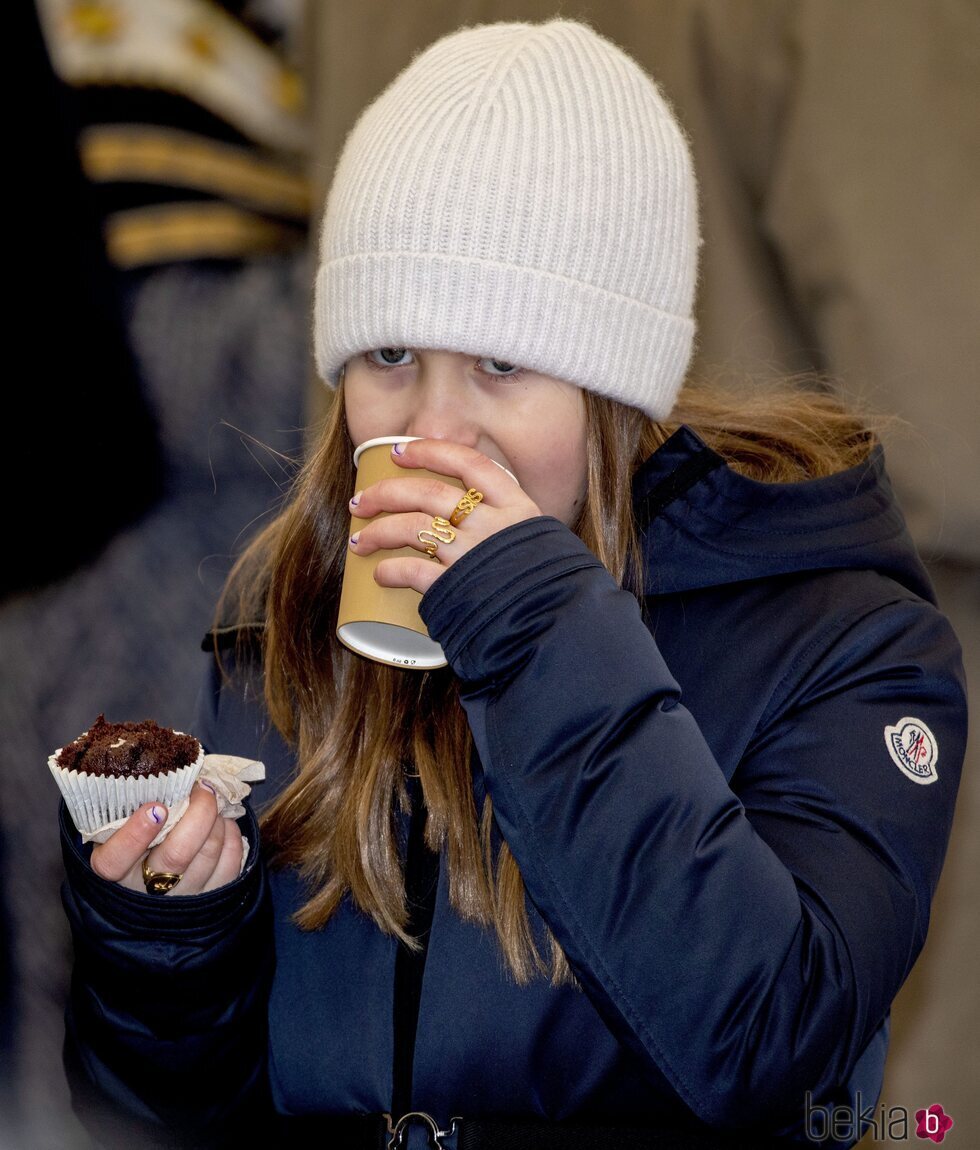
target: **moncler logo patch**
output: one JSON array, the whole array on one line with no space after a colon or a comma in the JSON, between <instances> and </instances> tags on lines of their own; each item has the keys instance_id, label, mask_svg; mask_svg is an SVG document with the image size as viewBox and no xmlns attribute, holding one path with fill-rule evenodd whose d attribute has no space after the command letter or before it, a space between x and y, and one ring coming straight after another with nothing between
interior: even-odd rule
<instances>
[{"instance_id":1,"label":"moncler logo patch","mask_svg":"<svg viewBox=\"0 0 980 1150\"><path fill-rule=\"evenodd\" d=\"M929 728L920 720L913 717L904 717L894 726L885 726L884 737L891 758L907 777L919 784L935 783L938 777L936 766L938 759L938 748L935 738Z\"/></svg>"}]
</instances>

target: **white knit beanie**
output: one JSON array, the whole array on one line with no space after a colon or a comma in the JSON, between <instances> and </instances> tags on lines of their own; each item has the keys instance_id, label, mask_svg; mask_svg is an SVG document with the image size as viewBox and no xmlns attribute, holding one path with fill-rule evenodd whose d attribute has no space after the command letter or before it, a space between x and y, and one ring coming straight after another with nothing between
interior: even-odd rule
<instances>
[{"instance_id":1,"label":"white knit beanie","mask_svg":"<svg viewBox=\"0 0 980 1150\"><path fill-rule=\"evenodd\" d=\"M341 367L353 354L384 347L450 350L494 358L565 380L663 418L671 409L689 364L695 329L693 314L699 248L697 190L687 142L659 88L631 57L583 23L557 18L544 24L499 23L460 29L424 50L362 114L345 143L326 205L314 295L314 338L317 369L327 384L336 385Z\"/></svg>"}]
</instances>

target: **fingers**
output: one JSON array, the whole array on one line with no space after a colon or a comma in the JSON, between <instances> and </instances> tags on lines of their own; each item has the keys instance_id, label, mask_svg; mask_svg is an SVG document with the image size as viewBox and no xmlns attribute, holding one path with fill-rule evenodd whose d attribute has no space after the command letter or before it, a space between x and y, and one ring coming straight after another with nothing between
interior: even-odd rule
<instances>
[{"instance_id":1,"label":"fingers","mask_svg":"<svg viewBox=\"0 0 980 1150\"><path fill-rule=\"evenodd\" d=\"M171 867L156 859L157 854L168 841L151 851L147 864L151 870L170 871L184 875L179 884L168 893L175 896L200 893L206 886L217 866L222 854L224 843L224 824L227 820L220 817L215 817L205 840L198 850L181 870L179 866Z\"/></svg>"},{"instance_id":2,"label":"fingers","mask_svg":"<svg viewBox=\"0 0 980 1150\"><path fill-rule=\"evenodd\" d=\"M494 504L502 506L514 501L515 496L523 493L515 476L501 464L475 449L446 440L424 438L405 443L394 444L391 457L406 468L423 467L438 474L451 475L460 479L466 487L475 486Z\"/></svg>"},{"instance_id":3,"label":"fingers","mask_svg":"<svg viewBox=\"0 0 980 1150\"><path fill-rule=\"evenodd\" d=\"M200 783L192 789L189 805L180 821L161 844L152 849L147 859L148 867L154 871L185 874L196 856L205 845L217 819L217 802L213 792Z\"/></svg>"},{"instance_id":4,"label":"fingers","mask_svg":"<svg viewBox=\"0 0 980 1150\"><path fill-rule=\"evenodd\" d=\"M172 896L185 896L216 889L237 878L241 872L242 852L242 837L236 823L231 819L217 817L208 838L188 866L180 883L168 893Z\"/></svg>"},{"instance_id":5,"label":"fingers","mask_svg":"<svg viewBox=\"0 0 980 1150\"><path fill-rule=\"evenodd\" d=\"M174 896L183 896L201 893L214 872L222 855L224 836L224 819L217 814L217 800L210 787L200 782L192 792L189 805L183 817L168 837L147 856L147 865L150 871L181 874L183 879L168 894Z\"/></svg>"},{"instance_id":6,"label":"fingers","mask_svg":"<svg viewBox=\"0 0 980 1150\"><path fill-rule=\"evenodd\" d=\"M431 543L419 539L419 532L433 532L433 517L422 512L382 516L367 527L351 536L350 547L355 553L365 556L381 549L393 549L410 546L423 553ZM456 528L440 528L440 547L451 547L455 539L448 536L456 537Z\"/></svg>"},{"instance_id":7,"label":"fingers","mask_svg":"<svg viewBox=\"0 0 980 1150\"><path fill-rule=\"evenodd\" d=\"M160 804L148 803L139 808L107 842L96 846L93 850L90 861L91 868L100 876L110 881L121 882L139 865L151 841L156 837L166 820L167 808Z\"/></svg>"},{"instance_id":8,"label":"fingers","mask_svg":"<svg viewBox=\"0 0 980 1150\"><path fill-rule=\"evenodd\" d=\"M243 842L241 833L236 823L232 819L222 818L218 822L223 825L224 833L222 849L217 866L202 889L208 891L215 889L237 879L241 873L243 858ZM174 893L179 893L179 889Z\"/></svg>"},{"instance_id":9,"label":"fingers","mask_svg":"<svg viewBox=\"0 0 980 1150\"><path fill-rule=\"evenodd\" d=\"M382 512L419 511L425 513L429 523L434 516L450 517L463 493L461 489L436 479L410 478L410 473L404 477L389 478L383 479L356 493L350 502L351 513L355 518L370 519Z\"/></svg>"},{"instance_id":10,"label":"fingers","mask_svg":"<svg viewBox=\"0 0 980 1150\"><path fill-rule=\"evenodd\" d=\"M144 857L149 870L182 875L181 881L169 892L169 896L190 895L217 888L237 878L241 870L242 840L236 822L218 815L215 795L209 787L199 783L192 792L186 812L164 841L147 853L149 843L155 838L166 819L166 808L159 804L148 804L136 812L107 842L94 849L91 858L92 869L102 877L136 891L145 892L142 867Z\"/></svg>"},{"instance_id":11,"label":"fingers","mask_svg":"<svg viewBox=\"0 0 980 1150\"><path fill-rule=\"evenodd\" d=\"M410 587L424 595L446 568L439 563L426 558L415 559L406 557L402 558L383 559L377 565L374 572L374 579L380 586L393 587Z\"/></svg>"},{"instance_id":12,"label":"fingers","mask_svg":"<svg viewBox=\"0 0 980 1150\"><path fill-rule=\"evenodd\" d=\"M350 503L352 517L368 520L350 536L349 549L363 558L381 551L410 547L420 553L418 558L403 556L379 559L372 576L381 587L411 587L423 595L447 568L484 540L511 525L542 514L540 509L502 465L470 447L439 439L420 439L394 445L391 457L407 470L405 476L385 478L356 493ZM436 516L448 520L465 492L443 480L410 476L413 467L460 478L467 488L477 489L482 497L460 524L450 528L433 522ZM436 539L439 543L434 557L422 557Z\"/></svg>"}]
</instances>

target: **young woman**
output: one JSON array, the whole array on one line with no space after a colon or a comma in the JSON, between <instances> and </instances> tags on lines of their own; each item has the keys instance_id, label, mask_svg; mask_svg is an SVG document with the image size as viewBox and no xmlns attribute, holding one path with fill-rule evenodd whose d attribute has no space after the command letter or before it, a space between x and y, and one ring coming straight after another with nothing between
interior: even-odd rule
<instances>
[{"instance_id":1,"label":"young woman","mask_svg":"<svg viewBox=\"0 0 980 1150\"><path fill-rule=\"evenodd\" d=\"M685 378L691 352L698 243L696 187L685 140L659 90L628 56L578 22L467 28L432 45L364 113L344 147L325 215L313 321L319 372L337 394L321 437L282 512L239 560L210 640L197 734L209 750L263 759L270 778L241 826L216 817L214 797L202 788L170 837L147 854L158 823L144 810L87 858L65 818L66 900L78 957L68 1020L68 1064L80 1104L127 1114L183 1144L216 1144L280 1120L286 1144L346 1145L664 1145L765 1145L768 1137L853 1145L881 1086L890 1005L922 946L950 827L966 728L959 650L906 534L873 435L826 395L732 396ZM408 546L419 555L382 560L378 582L421 592L420 613L450 665L425 674L379 665L349 651L334 637L344 556ZM353 445L380 435L418 436L393 452L404 475L354 491ZM145 871L182 875L167 898L145 892ZM412 478L417 467L460 478L471 502L449 484ZM426 534L437 519L454 523L433 553ZM251 846L240 874L242 829Z\"/></svg>"}]
</instances>

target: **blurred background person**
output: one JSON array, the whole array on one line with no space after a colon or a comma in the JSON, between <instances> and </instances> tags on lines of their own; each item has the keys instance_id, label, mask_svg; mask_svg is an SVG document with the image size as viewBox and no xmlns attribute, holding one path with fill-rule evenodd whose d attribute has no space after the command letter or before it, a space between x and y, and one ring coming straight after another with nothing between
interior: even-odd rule
<instances>
[{"instance_id":1,"label":"blurred background person","mask_svg":"<svg viewBox=\"0 0 980 1150\"><path fill-rule=\"evenodd\" d=\"M51 827L46 758L104 711L110 719L152 718L183 730L193 721L200 644L231 556L276 504L301 448L310 273L307 111L298 69L303 41L301 3L212 3L199 0L43 0L26 5L23 44L31 68L28 154L40 179L22 206L30 242L19 267L24 345L32 350L31 372L17 387L26 415L23 457L12 467L24 526L5 566L0 641L4 654L0 783L9 947L5 955L4 1094L0 1146L64 1149L91 1145L70 1110L61 1057L70 945L57 891L64 871Z\"/></svg>"}]
</instances>

